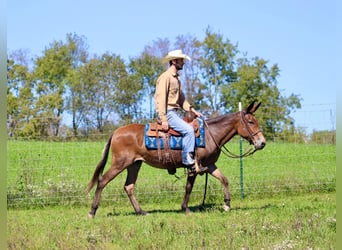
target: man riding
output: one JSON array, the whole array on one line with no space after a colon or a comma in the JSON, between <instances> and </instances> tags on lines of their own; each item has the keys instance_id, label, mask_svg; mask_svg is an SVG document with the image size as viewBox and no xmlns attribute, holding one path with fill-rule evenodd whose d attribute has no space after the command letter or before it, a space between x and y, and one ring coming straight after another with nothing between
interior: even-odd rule
<instances>
[{"instance_id":1,"label":"man riding","mask_svg":"<svg viewBox=\"0 0 342 250\"><path fill-rule=\"evenodd\" d=\"M181 86L180 78L178 71L183 69L185 63L184 59L191 60L189 56L183 53L182 50L172 50L163 59L163 63L169 63L169 68L158 77L156 85L155 102L156 110L162 125L163 130L167 131L170 127L177 131L183 136L182 155L182 163L188 168L189 174L202 173L208 169L200 165L195 158L194 149L195 151L195 136L193 127L186 122L179 116L178 111L180 109L187 111L191 111L198 117L202 116L202 114L195 110L186 99Z\"/></svg>"}]
</instances>

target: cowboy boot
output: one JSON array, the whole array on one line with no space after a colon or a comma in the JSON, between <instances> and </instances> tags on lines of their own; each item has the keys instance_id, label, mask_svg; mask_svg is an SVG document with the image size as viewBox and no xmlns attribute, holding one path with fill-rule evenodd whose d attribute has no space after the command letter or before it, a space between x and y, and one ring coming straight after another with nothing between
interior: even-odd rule
<instances>
[{"instance_id":1,"label":"cowboy boot","mask_svg":"<svg viewBox=\"0 0 342 250\"><path fill-rule=\"evenodd\" d=\"M194 153L192 152L188 154L188 161L190 162L192 161L193 163L189 165L186 165L188 169L188 175L191 176L196 175L194 174L199 174L201 175L208 170L208 167L204 167L198 162L197 158L194 157ZM190 158L192 159L189 159Z\"/></svg>"},{"instance_id":2,"label":"cowboy boot","mask_svg":"<svg viewBox=\"0 0 342 250\"><path fill-rule=\"evenodd\" d=\"M184 166L188 169L188 175L191 176L195 175L196 173L195 162L193 158L193 153L183 153L183 157L182 162Z\"/></svg>"}]
</instances>

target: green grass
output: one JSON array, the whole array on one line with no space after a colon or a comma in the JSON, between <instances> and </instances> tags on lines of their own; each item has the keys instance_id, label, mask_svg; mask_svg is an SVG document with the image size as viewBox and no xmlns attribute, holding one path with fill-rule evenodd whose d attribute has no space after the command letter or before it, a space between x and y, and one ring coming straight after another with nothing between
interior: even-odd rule
<instances>
[{"instance_id":1,"label":"green grass","mask_svg":"<svg viewBox=\"0 0 342 250\"><path fill-rule=\"evenodd\" d=\"M236 199L233 203L233 209L227 213L217 204L207 204L202 212L193 207L194 212L189 215L180 212L178 205L165 202L160 204L154 203L145 204L145 208L151 213L147 216L139 216L132 214L129 202L114 203L101 207L100 212L95 219L86 219L88 207L70 206L47 207L39 209L13 210L8 210L8 249L335 249L336 235L336 193L319 194L315 193L296 196L281 196L259 199Z\"/></svg>"},{"instance_id":2,"label":"green grass","mask_svg":"<svg viewBox=\"0 0 342 250\"><path fill-rule=\"evenodd\" d=\"M270 143L261 151L243 160L244 184L245 199L240 199L240 160L221 156L217 164L220 169L229 179L232 198L232 209L229 213L223 212L223 193L221 184L214 178L209 177L206 204L202 211L198 205L202 202L205 178L198 176L189 204L194 213L186 215L179 210L184 193L185 177L183 169L178 169L177 173L178 179L162 170L143 165L137 182L136 195L143 209L149 212L149 216L136 216L123 189L126 173L121 174L104 189L101 204L94 220L89 220L87 216L92 202L94 189L88 196L85 192L86 187L100 158L104 142L62 142L8 141L7 191L8 211L7 219L8 249L335 249L336 233L336 145L312 145L285 143ZM233 141L227 145L231 151L239 152L239 145L237 141Z\"/></svg>"},{"instance_id":3,"label":"green grass","mask_svg":"<svg viewBox=\"0 0 342 250\"><path fill-rule=\"evenodd\" d=\"M77 204L82 205L89 204L91 198L85 194L86 187L101 156L104 142L50 142L28 141L8 141L8 164L7 171L8 207L31 207L62 204L67 205ZM291 194L314 192L332 192L336 190L336 145L327 145L280 143L269 143L262 151L256 152L253 156L243 159L243 191L246 196L257 197L272 196L284 193ZM162 170L143 165L137 181L136 193L140 202L159 202L166 198L171 202L179 202L184 193L185 177L183 169L178 169L177 174L180 178L179 180L168 174L166 170ZM230 184L230 189L233 199L240 197L240 159L230 159L222 154L216 166L228 177ZM123 190L126 175L125 171L108 185L103 192L103 202L114 202L119 203L126 199L126 195ZM209 178L207 200L223 199L221 184L215 178ZM200 176L196 181L191 200L197 201L202 199L204 187L204 177ZM235 140L227 145L232 152L239 152L239 144Z\"/></svg>"}]
</instances>

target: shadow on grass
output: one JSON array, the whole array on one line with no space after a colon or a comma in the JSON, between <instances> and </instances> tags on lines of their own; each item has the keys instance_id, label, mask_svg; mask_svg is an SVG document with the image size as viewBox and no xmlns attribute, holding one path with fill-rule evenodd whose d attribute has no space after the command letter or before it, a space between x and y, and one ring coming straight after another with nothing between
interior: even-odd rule
<instances>
[{"instance_id":1,"label":"shadow on grass","mask_svg":"<svg viewBox=\"0 0 342 250\"><path fill-rule=\"evenodd\" d=\"M222 206L213 203L209 203L204 205L190 206L191 213L212 212L227 212L223 210ZM236 211L243 211L256 210L275 209L279 208L279 206L270 204L268 204L258 207L237 207L233 208L230 210L231 212ZM147 215L150 214L158 214L156 213L162 214L167 213L182 214L186 214L184 213L186 212L181 209L154 209L156 210L152 210L146 211ZM107 217L116 216L126 216L139 215L134 212L109 212L111 213L107 213Z\"/></svg>"}]
</instances>

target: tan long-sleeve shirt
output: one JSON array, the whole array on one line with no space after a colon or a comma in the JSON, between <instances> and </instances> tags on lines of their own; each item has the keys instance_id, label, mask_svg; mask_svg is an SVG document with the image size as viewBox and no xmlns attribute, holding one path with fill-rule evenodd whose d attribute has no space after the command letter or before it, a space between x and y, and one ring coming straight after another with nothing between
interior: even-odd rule
<instances>
[{"instance_id":1,"label":"tan long-sleeve shirt","mask_svg":"<svg viewBox=\"0 0 342 250\"><path fill-rule=\"evenodd\" d=\"M182 90L181 85L178 74L172 72L170 68L168 70L161 74L157 80L155 98L155 102L156 110L160 119L163 121L167 121L167 115L166 117L167 110L174 109L183 108L186 112L190 110L191 106L185 98L184 94Z\"/></svg>"}]
</instances>

